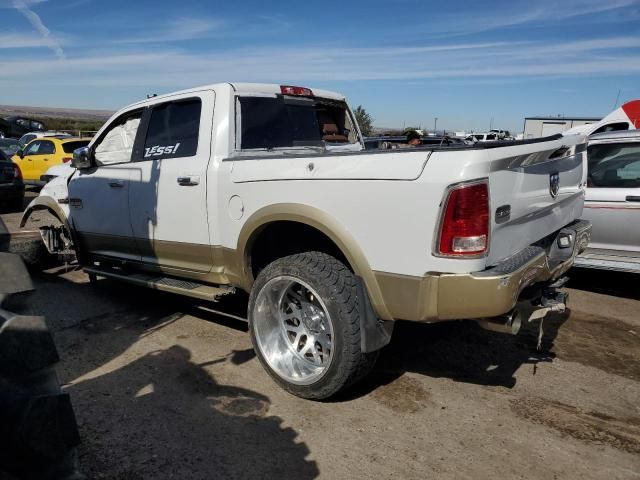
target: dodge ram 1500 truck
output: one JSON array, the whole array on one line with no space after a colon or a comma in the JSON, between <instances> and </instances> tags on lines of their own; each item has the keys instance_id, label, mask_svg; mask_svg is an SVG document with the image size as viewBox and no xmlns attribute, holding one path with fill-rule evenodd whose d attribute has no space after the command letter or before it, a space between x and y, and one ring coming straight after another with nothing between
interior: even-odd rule
<instances>
[{"instance_id":1,"label":"dodge ram 1500 truck","mask_svg":"<svg viewBox=\"0 0 640 480\"><path fill-rule=\"evenodd\" d=\"M291 393L305 398L324 399L355 382L372 368L380 348L389 343L395 319L429 322L472 318L487 327L516 332L523 323L564 308L562 276L589 241L590 224L581 220L586 180L584 137L559 136L527 141L365 151L359 128L343 96L332 92L293 86L229 83L202 87L147 99L116 112L87 147L75 151L71 174L53 179L25 211L23 224L35 210L47 210L57 221L40 229L47 246L52 253L74 249L79 263L91 277L108 277L211 301L238 288L250 293L248 316L251 338L258 358L275 381Z\"/></svg>"}]
</instances>

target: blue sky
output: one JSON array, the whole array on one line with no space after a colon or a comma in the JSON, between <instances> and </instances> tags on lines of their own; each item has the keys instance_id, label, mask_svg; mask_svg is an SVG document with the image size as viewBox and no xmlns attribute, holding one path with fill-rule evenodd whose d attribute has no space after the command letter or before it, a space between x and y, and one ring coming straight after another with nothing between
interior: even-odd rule
<instances>
[{"instance_id":1,"label":"blue sky","mask_svg":"<svg viewBox=\"0 0 640 480\"><path fill-rule=\"evenodd\" d=\"M438 128L487 130L493 117L493 127L521 131L524 115L556 115L602 116L612 110L620 89L620 102L640 97L640 0L589 0L433 1L290 1L266 2L256 1L217 2L202 0L109 0L0 0L0 104L115 109L154 93L161 93L219 81L250 81L305 85L345 92L353 106L361 104L374 116L376 125L385 127L420 124L429 128L438 116Z\"/></svg>"}]
</instances>

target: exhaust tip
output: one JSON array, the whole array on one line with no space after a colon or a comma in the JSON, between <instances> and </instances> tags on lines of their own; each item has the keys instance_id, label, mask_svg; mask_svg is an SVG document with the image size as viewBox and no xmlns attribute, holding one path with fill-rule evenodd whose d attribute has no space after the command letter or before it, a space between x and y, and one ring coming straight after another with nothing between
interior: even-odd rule
<instances>
[{"instance_id":1,"label":"exhaust tip","mask_svg":"<svg viewBox=\"0 0 640 480\"><path fill-rule=\"evenodd\" d=\"M522 327L522 317L518 309L514 309L509 313L501 316L476 320L478 321L476 322L483 328L487 330L515 335L519 333Z\"/></svg>"}]
</instances>

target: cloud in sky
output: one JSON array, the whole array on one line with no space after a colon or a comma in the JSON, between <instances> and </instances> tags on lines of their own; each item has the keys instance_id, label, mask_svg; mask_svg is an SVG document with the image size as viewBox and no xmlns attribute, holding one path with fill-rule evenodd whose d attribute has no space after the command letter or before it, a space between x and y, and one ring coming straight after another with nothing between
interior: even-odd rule
<instances>
[{"instance_id":1,"label":"cloud in sky","mask_svg":"<svg viewBox=\"0 0 640 480\"><path fill-rule=\"evenodd\" d=\"M65 54L61 46L51 34L51 32L44 24L38 14L35 13L29 6L35 3L40 3L32 0L12 0L11 5L26 18L39 35L41 36L46 46L50 48L59 59L65 59Z\"/></svg>"},{"instance_id":2,"label":"cloud in sky","mask_svg":"<svg viewBox=\"0 0 640 480\"><path fill-rule=\"evenodd\" d=\"M640 36L636 35L640 17L640 0L497 0L489 5L471 0L459 0L443 9L437 0L412 0L400 8L392 2L327 0L314 14L256 0L214 5L206 0L111 0L105 3L94 0L0 0L2 12L7 26L0 34L0 91L5 93L7 103L114 108L153 92L164 92L205 84L228 81L293 83L341 91L371 108L381 122L395 114L404 121L411 113L420 119L428 102L429 108L441 108L437 116L444 118L447 111L473 116L468 105L483 105L474 108L499 114L498 109L514 112L530 101L529 113L548 102L547 111L557 111L559 103L574 102L561 111L600 112L588 106L621 88L626 95L640 96L636 80L640 72ZM573 93L554 97L557 84L570 85ZM333 4L339 5L341 14L336 16ZM512 118L522 118L519 110Z\"/></svg>"},{"instance_id":3,"label":"cloud in sky","mask_svg":"<svg viewBox=\"0 0 640 480\"><path fill-rule=\"evenodd\" d=\"M446 14L439 17L439 21L423 27L425 31L440 34L445 33L449 35L466 35L519 26L555 23L582 16L599 15L601 22L603 14L610 12L615 12L638 4L638 0L563 0L552 4L545 2L516 2L506 7L488 4L490 6L483 7L484 13L473 12L473 14L465 15L458 13L454 15Z\"/></svg>"},{"instance_id":4,"label":"cloud in sky","mask_svg":"<svg viewBox=\"0 0 640 480\"><path fill-rule=\"evenodd\" d=\"M114 43L127 43L131 44L152 43L163 43L207 38L219 32L224 25L223 21L211 18L193 17L178 17L180 18L171 19L164 25L156 30L153 34L148 34L128 36L124 35L120 38L114 40Z\"/></svg>"},{"instance_id":5,"label":"cloud in sky","mask_svg":"<svg viewBox=\"0 0 640 480\"><path fill-rule=\"evenodd\" d=\"M520 42L515 50L512 42L443 45L431 46L333 49L321 47L287 48L235 49L215 54L195 54L181 50L158 49L123 53L118 50L94 52L88 51L83 55L70 58L62 66L53 60L17 60L0 62L0 67L6 76L21 76L46 70L50 83L112 86L145 85L164 88L189 86L231 80L256 81L283 81L287 79L306 82L319 81L411 80L437 78L496 78L527 76L573 77L580 75L605 75L640 72L640 39L633 37L617 37L552 44L537 42ZM421 62L406 62L407 53L420 53ZM614 49L616 54L596 55ZM71 79L68 74L69 70L77 72Z\"/></svg>"}]
</instances>

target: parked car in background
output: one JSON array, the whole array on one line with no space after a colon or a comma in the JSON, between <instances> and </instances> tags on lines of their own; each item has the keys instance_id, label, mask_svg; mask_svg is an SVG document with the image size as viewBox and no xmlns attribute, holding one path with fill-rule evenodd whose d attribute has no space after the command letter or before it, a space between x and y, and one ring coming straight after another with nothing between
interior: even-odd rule
<instances>
[{"instance_id":1,"label":"parked car in background","mask_svg":"<svg viewBox=\"0 0 640 480\"><path fill-rule=\"evenodd\" d=\"M46 130L45 124L40 121L28 118L16 116L9 116L11 117L6 117L0 121L0 137L5 137L18 138L26 133L34 131L42 131Z\"/></svg>"},{"instance_id":2,"label":"parked car in background","mask_svg":"<svg viewBox=\"0 0 640 480\"><path fill-rule=\"evenodd\" d=\"M636 99L625 103L620 107L610 113L601 120L597 122L577 126L563 132L563 135L569 135L578 134L590 136L602 133L640 129L640 99Z\"/></svg>"},{"instance_id":3,"label":"parked car in background","mask_svg":"<svg viewBox=\"0 0 640 480\"><path fill-rule=\"evenodd\" d=\"M394 145L403 144L407 143L407 136L377 136L375 137L366 137L363 139L366 150L387 149L394 148ZM445 147L450 146L460 146L465 145L462 139L454 137L444 136L421 136L422 145L439 146Z\"/></svg>"},{"instance_id":4,"label":"parked car in background","mask_svg":"<svg viewBox=\"0 0 640 480\"><path fill-rule=\"evenodd\" d=\"M15 154L21 149L21 145L18 140L5 138L0 138L0 149L4 154L10 158Z\"/></svg>"},{"instance_id":5,"label":"parked car in background","mask_svg":"<svg viewBox=\"0 0 640 480\"><path fill-rule=\"evenodd\" d=\"M0 149L0 203L8 204L11 209L18 209L22 210L25 189L20 170L18 166L10 160L10 158Z\"/></svg>"},{"instance_id":6,"label":"parked car in background","mask_svg":"<svg viewBox=\"0 0 640 480\"><path fill-rule=\"evenodd\" d=\"M467 136L465 139L466 142L471 144L479 142L488 142L500 140L497 133L475 133Z\"/></svg>"},{"instance_id":7,"label":"parked car in background","mask_svg":"<svg viewBox=\"0 0 640 480\"><path fill-rule=\"evenodd\" d=\"M512 138L512 136L508 130L492 129L488 132L491 134L495 134L497 135L499 139L503 139Z\"/></svg>"},{"instance_id":8,"label":"parked car in background","mask_svg":"<svg viewBox=\"0 0 640 480\"><path fill-rule=\"evenodd\" d=\"M588 180L583 218L591 221L593 226L591 243L585 252L575 260L576 266L640 273L640 130L630 130L598 134L590 137L588 149Z\"/></svg>"},{"instance_id":9,"label":"parked car in background","mask_svg":"<svg viewBox=\"0 0 640 480\"><path fill-rule=\"evenodd\" d=\"M33 140L37 138L54 137L71 137L71 135L67 133L58 131L40 131L36 132L30 132L25 134L19 138L18 142L23 146L24 146Z\"/></svg>"},{"instance_id":10,"label":"parked car in background","mask_svg":"<svg viewBox=\"0 0 640 480\"><path fill-rule=\"evenodd\" d=\"M27 144L22 151L12 157L13 161L19 166L22 173L25 184L38 186L42 186L47 182L42 177L51 166L71 162L74 150L88 145L91 139L89 138L80 138L67 136L63 137L55 136L36 139Z\"/></svg>"}]
</instances>

